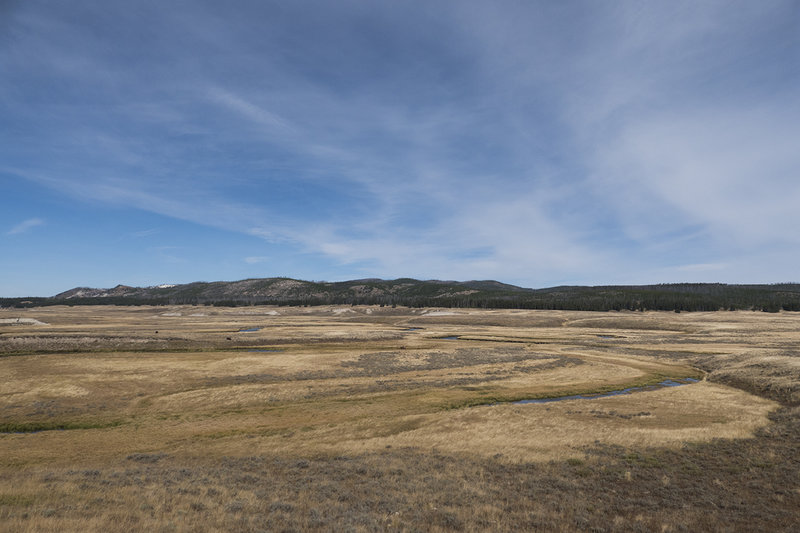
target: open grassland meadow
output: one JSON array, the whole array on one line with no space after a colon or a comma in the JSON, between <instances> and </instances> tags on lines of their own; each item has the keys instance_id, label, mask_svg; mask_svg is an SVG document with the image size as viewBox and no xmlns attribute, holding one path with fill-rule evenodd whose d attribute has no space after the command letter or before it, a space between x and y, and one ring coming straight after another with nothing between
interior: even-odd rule
<instances>
[{"instance_id":1,"label":"open grassland meadow","mask_svg":"<svg viewBox=\"0 0 800 533\"><path fill-rule=\"evenodd\" d=\"M0 529L7 531L580 531L800 531L800 314L739 311L699 313L539 311L377 307L56 306L0 310Z\"/></svg>"}]
</instances>

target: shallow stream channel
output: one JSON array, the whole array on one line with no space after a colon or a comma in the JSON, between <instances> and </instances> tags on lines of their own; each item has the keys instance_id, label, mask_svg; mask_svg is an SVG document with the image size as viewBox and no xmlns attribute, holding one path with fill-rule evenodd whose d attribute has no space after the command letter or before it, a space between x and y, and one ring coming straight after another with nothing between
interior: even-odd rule
<instances>
[{"instance_id":1,"label":"shallow stream channel","mask_svg":"<svg viewBox=\"0 0 800 533\"><path fill-rule=\"evenodd\" d=\"M692 378L678 378L674 379L667 379L656 384L652 385L638 387L634 387L593 394L584 394L546 398L531 399L508 402L501 403L524 404L534 404L549 403L570 400L589 400L607 397L629 394L637 392L657 390L664 388L686 385L699 382L699 380Z\"/></svg>"}]
</instances>

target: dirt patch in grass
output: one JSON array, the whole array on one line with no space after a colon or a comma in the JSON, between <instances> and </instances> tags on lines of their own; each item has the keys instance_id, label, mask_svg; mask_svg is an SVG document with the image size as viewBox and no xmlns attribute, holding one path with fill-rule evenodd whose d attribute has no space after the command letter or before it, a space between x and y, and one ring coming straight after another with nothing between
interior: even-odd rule
<instances>
[{"instance_id":1,"label":"dirt patch in grass","mask_svg":"<svg viewBox=\"0 0 800 533\"><path fill-rule=\"evenodd\" d=\"M408 353L392 352L378 352L362 354L356 360L341 362L342 367L358 369L365 375L385 375L399 372L414 371L426 371L450 368L463 368L480 365L503 363L515 363L546 360L550 363L555 363L559 366L584 364L582 359L563 355L534 353L518 347L489 347L484 349L474 348L461 348L451 351L436 351L419 354L419 357L409 357ZM518 367L522 372L524 367Z\"/></svg>"}]
</instances>

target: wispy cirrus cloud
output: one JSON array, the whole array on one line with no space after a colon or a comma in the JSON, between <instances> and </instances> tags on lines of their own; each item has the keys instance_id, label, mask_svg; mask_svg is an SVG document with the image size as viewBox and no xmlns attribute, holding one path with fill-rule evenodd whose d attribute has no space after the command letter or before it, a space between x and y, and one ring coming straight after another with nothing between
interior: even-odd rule
<instances>
[{"instance_id":1,"label":"wispy cirrus cloud","mask_svg":"<svg viewBox=\"0 0 800 533\"><path fill-rule=\"evenodd\" d=\"M31 218L25 220L14 226L6 232L6 235L16 235L26 233L36 227L41 226L45 224L44 220L40 218Z\"/></svg>"},{"instance_id":2,"label":"wispy cirrus cloud","mask_svg":"<svg viewBox=\"0 0 800 533\"><path fill-rule=\"evenodd\" d=\"M156 229L149 229L145 230L142 230L131 233L131 236L138 238L143 238L152 236L158 234L160 230Z\"/></svg>"},{"instance_id":3,"label":"wispy cirrus cloud","mask_svg":"<svg viewBox=\"0 0 800 533\"><path fill-rule=\"evenodd\" d=\"M67 8L20 7L14 27L16 47L0 52L0 67L10 74L0 82L0 112L9 129L26 135L0 134L0 154L7 172L92 206L151 213L197 225L197 231L224 230L253 240L253 248L232 256L239 266L285 257L287 265L307 261L318 279L333 271L359 275L505 279L529 285L686 280L713 275L731 281L764 268L765 277L784 275L777 265L796 264L800 157L793 145L800 119L800 76L793 53L800 41L791 21L792 3L776 0L766 6L749 2L673 2L643 6L639 2L554 4L539 2L493 5L409 2L380 6L314 4L316 17L308 17L308 7L254 2L232 11L201 1L190 10L145 3L137 11L112 2L103 11L79 2L79 17ZM149 41L120 38L122 28L148 28ZM777 259L759 266L758 255ZM47 91L55 83L70 90Z\"/></svg>"}]
</instances>

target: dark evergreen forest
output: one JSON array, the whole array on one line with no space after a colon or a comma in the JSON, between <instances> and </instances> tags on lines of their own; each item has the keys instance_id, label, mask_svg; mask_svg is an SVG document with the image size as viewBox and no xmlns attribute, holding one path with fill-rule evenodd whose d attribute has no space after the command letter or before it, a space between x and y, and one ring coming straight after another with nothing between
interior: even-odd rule
<instances>
[{"instance_id":1,"label":"dark evergreen forest","mask_svg":"<svg viewBox=\"0 0 800 533\"><path fill-rule=\"evenodd\" d=\"M800 284L731 285L715 283L646 285L638 286L564 286L541 289L528 289L492 281L421 281L410 279L386 280L371 279L329 283L294 280L287 278L267 278L228 282L200 282L168 287L150 287L142 288L119 286L113 289L74 289L53 297L0 298L0 307L28 307L56 305L174 305L178 304L232 306L268 304L286 306L351 305L470 308L505 308L600 311L622 310L641 311L647 310L686 311L750 310L767 312L800 311Z\"/></svg>"}]
</instances>

